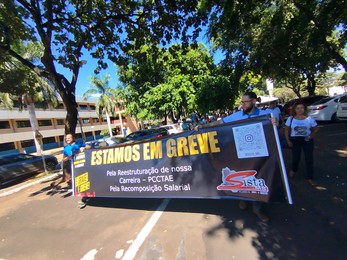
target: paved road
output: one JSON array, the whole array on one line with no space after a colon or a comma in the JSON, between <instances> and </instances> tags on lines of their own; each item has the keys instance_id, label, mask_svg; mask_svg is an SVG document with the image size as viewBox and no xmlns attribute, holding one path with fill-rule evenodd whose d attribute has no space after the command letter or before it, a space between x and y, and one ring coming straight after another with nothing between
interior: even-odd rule
<instances>
[{"instance_id":1,"label":"paved road","mask_svg":"<svg viewBox=\"0 0 347 260\"><path fill-rule=\"evenodd\" d=\"M323 124L316 142L316 180L321 185L317 188L310 187L300 175L290 181L290 185L294 204L267 204L265 210L271 217L271 221L266 224L259 221L249 210L243 211L239 210L237 200L203 200L181 199L164 200L156 199L107 199L95 198L90 200L87 207L80 209L78 202L80 198L72 197L68 190L53 191L50 187L52 180L46 180L38 184L33 185L7 196L1 196L5 192L19 186L14 186L1 191L0 190L0 259L137 259L145 260L162 259L212 259L345 259L347 238L346 207L347 126L343 124ZM283 150L285 161L289 164L289 150Z\"/></svg>"}]
</instances>

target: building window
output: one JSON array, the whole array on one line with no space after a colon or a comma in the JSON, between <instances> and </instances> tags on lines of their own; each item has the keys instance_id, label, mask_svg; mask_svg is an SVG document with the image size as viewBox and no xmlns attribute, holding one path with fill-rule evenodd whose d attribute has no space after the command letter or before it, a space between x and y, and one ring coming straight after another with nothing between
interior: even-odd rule
<instances>
[{"instance_id":1,"label":"building window","mask_svg":"<svg viewBox=\"0 0 347 260\"><path fill-rule=\"evenodd\" d=\"M47 108L47 103L43 102L35 102L35 108L43 109Z\"/></svg>"},{"instance_id":2,"label":"building window","mask_svg":"<svg viewBox=\"0 0 347 260\"><path fill-rule=\"evenodd\" d=\"M347 96L342 96L344 97L341 97L339 102L342 103L347 103Z\"/></svg>"},{"instance_id":3,"label":"building window","mask_svg":"<svg viewBox=\"0 0 347 260\"><path fill-rule=\"evenodd\" d=\"M65 125L65 120L63 119L58 119L56 120L57 124L58 125Z\"/></svg>"},{"instance_id":4,"label":"building window","mask_svg":"<svg viewBox=\"0 0 347 260\"><path fill-rule=\"evenodd\" d=\"M41 127L47 126L51 126L52 125L52 121L50 120L38 120L38 125Z\"/></svg>"},{"instance_id":5,"label":"building window","mask_svg":"<svg viewBox=\"0 0 347 260\"><path fill-rule=\"evenodd\" d=\"M88 106L86 105L79 105L80 110L88 110Z\"/></svg>"},{"instance_id":6,"label":"building window","mask_svg":"<svg viewBox=\"0 0 347 260\"><path fill-rule=\"evenodd\" d=\"M65 109L64 106L64 104L62 103L58 103L56 107L54 108L59 109Z\"/></svg>"},{"instance_id":7,"label":"building window","mask_svg":"<svg viewBox=\"0 0 347 260\"><path fill-rule=\"evenodd\" d=\"M9 129L10 128L10 124L9 121L0 121L0 129Z\"/></svg>"},{"instance_id":8,"label":"building window","mask_svg":"<svg viewBox=\"0 0 347 260\"><path fill-rule=\"evenodd\" d=\"M35 146L34 140L32 139L30 140L25 140L21 141L21 145L23 148L28 147Z\"/></svg>"},{"instance_id":9,"label":"building window","mask_svg":"<svg viewBox=\"0 0 347 260\"><path fill-rule=\"evenodd\" d=\"M99 119L97 118L92 118L92 122L95 123L99 123Z\"/></svg>"},{"instance_id":10,"label":"building window","mask_svg":"<svg viewBox=\"0 0 347 260\"><path fill-rule=\"evenodd\" d=\"M48 138L43 138L43 142L44 144L55 143L55 138L53 137L46 137Z\"/></svg>"},{"instance_id":11,"label":"building window","mask_svg":"<svg viewBox=\"0 0 347 260\"><path fill-rule=\"evenodd\" d=\"M90 105L90 109L91 111L95 111L96 109L95 105Z\"/></svg>"},{"instance_id":12,"label":"building window","mask_svg":"<svg viewBox=\"0 0 347 260\"><path fill-rule=\"evenodd\" d=\"M74 135L76 142L80 142L83 141L82 134L83 133L79 133Z\"/></svg>"},{"instance_id":13,"label":"building window","mask_svg":"<svg viewBox=\"0 0 347 260\"><path fill-rule=\"evenodd\" d=\"M20 120L16 121L16 127L18 128L22 128L31 127L30 121L28 120Z\"/></svg>"},{"instance_id":14,"label":"building window","mask_svg":"<svg viewBox=\"0 0 347 260\"><path fill-rule=\"evenodd\" d=\"M82 123L85 124L89 124L90 123L90 119L88 118L82 118Z\"/></svg>"},{"instance_id":15,"label":"building window","mask_svg":"<svg viewBox=\"0 0 347 260\"><path fill-rule=\"evenodd\" d=\"M0 151L5 151L12 150L16 149L14 143L12 142L8 142L10 143L4 143L0 144Z\"/></svg>"}]
</instances>

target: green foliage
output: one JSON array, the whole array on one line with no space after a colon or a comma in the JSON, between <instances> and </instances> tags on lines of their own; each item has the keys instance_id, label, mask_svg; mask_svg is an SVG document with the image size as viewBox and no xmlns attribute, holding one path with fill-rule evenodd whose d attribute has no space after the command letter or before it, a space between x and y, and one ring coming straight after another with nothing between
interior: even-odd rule
<instances>
[{"instance_id":1,"label":"green foliage","mask_svg":"<svg viewBox=\"0 0 347 260\"><path fill-rule=\"evenodd\" d=\"M201 30L198 26L205 20L195 12L198 0L187 1L179 0L139 1L135 0L125 1L82 1L78 0L68 1L53 0L49 1L30 1L20 0L16 1L7 0L0 4L0 53L12 56L38 75L51 81L59 93L67 109L66 126L66 133L75 133L77 118L77 105L75 97L75 89L80 67L84 64L81 60L83 52L87 51L93 57L98 60L98 65L95 69L96 74L107 67L104 59L109 59L118 64L127 64L127 56L132 50L136 50L145 45L153 45L169 46L171 42L179 40L185 44L195 40ZM30 39L42 43L43 51L40 61L34 62L27 59L16 52L13 47L16 43ZM57 63L70 70L72 74L70 79L58 71ZM13 73L12 78L17 76Z\"/></svg>"},{"instance_id":2,"label":"green foliage","mask_svg":"<svg viewBox=\"0 0 347 260\"><path fill-rule=\"evenodd\" d=\"M10 49L12 44L17 44L22 41L35 41L33 30L27 25L23 24L23 19L26 19L28 17L28 13L24 11L24 9L21 10L21 16L18 15L18 8L13 0L2 0L0 4L0 45L2 50L6 50Z\"/></svg>"},{"instance_id":3,"label":"green foliage","mask_svg":"<svg viewBox=\"0 0 347 260\"><path fill-rule=\"evenodd\" d=\"M345 74L337 71L328 71L328 72L320 74L318 77L317 82L317 87L325 89L327 89L333 86L342 86L346 84L346 83L343 78L344 75Z\"/></svg>"},{"instance_id":4,"label":"green foliage","mask_svg":"<svg viewBox=\"0 0 347 260\"><path fill-rule=\"evenodd\" d=\"M32 71L10 55L5 52L0 61L0 71L2 76L0 79L0 88L1 92L9 93L18 96L25 94L28 94L34 96L40 89L34 86L38 81L37 75ZM36 43L30 42L25 43L27 44L17 44L12 47L19 55L24 56L30 61L38 60L42 51L42 46Z\"/></svg>"},{"instance_id":5,"label":"green foliage","mask_svg":"<svg viewBox=\"0 0 347 260\"><path fill-rule=\"evenodd\" d=\"M215 110L225 108L233 102L233 91L228 77L223 75L222 70L217 68L213 63L212 56L204 45L200 44L186 47L182 45L173 45L167 50L161 49L156 47L142 46L138 52L133 52L130 58L127 66L120 66L118 70L121 82L124 84L123 95L126 104L126 108L129 113L136 116L140 119L159 119L169 117L173 122L177 122L178 119L193 112L204 113ZM145 55L140 54L145 50Z\"/></svg>"},{"instance_id":6,"label":"green foliage","mask_svg":"<svg viewBox=\"0 0 347 260\"><path fill-rule=\"evenodd\" d=\"M219 74L221 75L208 76L204 77L204 78L200 83L199 89L197 91L197 96L196 100L199 111L203 114L213 111L225 111L232 108L234 106L235 94L238 90L233 89L233 86L230 81L229 77Z\"/></svg>"},{"instance_id":7,"label":"green foliage","mask_svg":"<svg viewBox=\"0 0 347 260\"><path fill-rule=\"evenodd\" d=\"M347 71L347 64L344 51L347 43L346 31L346 2L337 0L325 1L308 0L304 1L281 1L201 1L200 8L210 16L209 35L214 43L214 47L222 49L225 53L227 62L235 71L238 69L246 72L250 71L283 83L293 88L294 92L300 95L302 82L306 83L305 89L310 95L315 92L317 76L331 67L335 67L341 64Z\"/></svg>"},{"instance_id":8,"label":"green foliage","mask_svg":"<svg viewBox=\"0 0 347 260\"><path fill-rule=\"evenodd\" d=\"M0 91L0 107L2 108L6 108L10 110L12 110L14 105L13 101L13 97L8 93L1 93Z\"/></svg>"},{"instance_id":9,"label":"green foliage","mask_svg":"<svg viewBox=\"0 0 347 260\"><path fill-rule=\"evenodd\" d=\"M0 71L3 75L0 79L0 91L3 93L8 93L8 97L20 102L20 108L24 107L25 103L23 97L28 95L32 101L42 102L43 108L47 108L49 104L56 105L57 101L56 94L51 83L44 79L39 77L38 75L25 66L20 62L9 55L5 56L0 64ZM28 42L25 44L19 44L12 47L19 54L28 60L33 62L40 59L39 58L42 53L42 46L38 43ZM12 108L10 102L8 108Z\"/></svg>"},{"instance_id":10,"label":"green foliage","mask_svg":"<svg viewBox=\"0 0 347 260\"><path fill-rule=\"evenodd\" d=\"M279 102L283 104L284 103L287 101L288 101L297 97L297 96L292 89L285 87L281 87L283 88L275 88L273 91L273 95L279 99Z\"/></svg>"},{"instance_id":11,"label":"green foliage","mask_svg":"<svg viewBox=\"0 0 347 260\"><path fill-rule=\"evenodd\" d=\"M114 94L113 89L109 88L109 83L110 75L108 74L103 78L105 79L101 79L96 76L91 76L90 78L91 84L91 88L90 88L84 93L83 97L84 101L92 96L98 96L97 100L95 104L96 108L96 112L99 118L101 118L106 112L112 115L114 113L115 109L115 103L113 102L114 98Z\"/></svg>"}]
</instances>

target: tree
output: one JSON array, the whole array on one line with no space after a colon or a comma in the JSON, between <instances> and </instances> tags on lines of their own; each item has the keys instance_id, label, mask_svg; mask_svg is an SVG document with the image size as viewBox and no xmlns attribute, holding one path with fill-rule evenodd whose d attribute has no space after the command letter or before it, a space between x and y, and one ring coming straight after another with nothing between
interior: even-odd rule
<instances>
[{"instance_id":1,"label":"tree","mask_svg":"<svg viewBox=\"0 0 347 260\"><path fill-rule=\"evenodd\" d=\"M103 80L102 80L95 76L90 76L91 84L92 88L88 89L83 95L84 101L92 96L98 96L96 103L96 112L99 118L101 118L105 113L107 121L109 130L109 133L111 137L113 136L112 131L112 129L110 121L110 114L112 115L114 113L115 109L114 96L114 90L108 87L110 75L108 73L104 78Z\"/></svg>"},{"instance_id":2,"label":"tree","mask_svg":"<svg viewBox=\"0 0 347 260\"><path fill-rule=\"evenodd\" d=\"M129 60L133 61L126 66L120 66L118 70L120 80L124 86L123 92L126 105L126 109L130 114L135 115L140 119L155 119L170 118L173 122L177 122L181 117L193 112L197 112L201 113L215 110L216 107L221 108L232 100L232 93L227 77L221 75L222 71L217 69L213 62L212 56L207 48L202 44L185 47L179 44L170 46L169 50L159 49L148 46L144 46L138 51L145 51L147 56L138 55L135 51ZM204 95L209 95L212 99L206 102ZM222 101L216 105L215 101ZM156 55L152 54L156 51Z\"/></svg>"},{"instance_id":3,"label":"tree","mask_svg":"<svg viewBox=\"0 0 347 260\"><path fill-rule=\"evenodd\" d=\"M279 88L275 88L273 91L274 96L276 96L279 100L279 102L283 104L288 101L292 99L298 98L297 97L297 96L292 90L292 89L285 87L281 87Z\"/></svg>"},{"instance_id":4,"label":"tree","mask_svg":"<svg viewBox=\"0 0 347 260\"><path fill-rule=\"evenodd\" d=\"M1 93L0 91L0 107L10 109L8 110L12 110L14 105L13 102L13 97L8 93Z\"/></svg>"},{"instance_id":5,"label":"tree","mask_svg":"<svg viewBox=\"0 0 347 260\"><path fill-rule=\"evenodd\" d=\"M343 73L339 73L335 71L330 71L319 75L318 81L318 85L323 88L326 89L330 88L334 86L343 86L344 84L343 77Z\"/></svg>"},{"instance_id":6,"label":"tree","mask_svg":"<svg viewBox=\"0 0 347 260\"><path fill-rule=\"evenodd\" d=\"M5 0L5 4L0 6L0 29L2 33L0 45L0 52L14 57L41 77L46 78L54 84L55 88L62 98L67 110L65 129L66 133L74 133L76 128L78 114L75 93L76 84L83 61L82 56L84 51L89 52L92 57L98 59L98 66L95 70L96 74L107 66L103 59L107 58L119 64L124 63L124 54L143 45L151 43L165 45L176 39L180 39L185 42L197 37L201 29L197 27L201 21L197 16L195 11L198 0L188 1L181 0L175 1L168 0L148 1L82 1L78 0L70 1L53 0L45 1ZM15 40L26 40L31 37L42 43L44 50L40 63L32 63L12 49L12 45ZM70 70L72 75L70 79L65 75L57 70L57 63ZM197 30L190 30L193 26Z\"/></svg>"},{"instance_id":7,"label":"tree","mask_svg":"<svg viewBox=\"0 0 347 260\"><path fill-rule=\"evenodd\" d=\"M7 57L2 60L2 70L4 73L0 81L0 88L2 92L0 98L4 106L9 109L13 110L13 99L19 101L19 105L20 109L27 108L29 115L30 122L33 134L33 139L38 153L41 154L41 146L36 139L35 135L38 130L38 128L35 110L35 101L44 101L44 108L48 108L48 104L56 105L57 101L55 93L51 85L24 66L16 60L10 57ZM29 42L25 45L20 44L15 47L20 55L25 56L28 60L32 62L39 58L42 49L39 44ZM15 74L20 78L12 78Z\"/></svg>"},{"instance_id":8,"label":"tree","mask_svg":"<svg viewBox=\"0 0 347 260\"><path fill-rule=\"evenodd\" d=\"M208 113L212 111L225 111L233 108L235 101L237 90L233 88L233 84L231 84L229 77L222 74L216 73L217 74L208 75L203 78L199 83L199 87L196 94L196 103L199 111L203 114ZM215 70L218 72L218 69Z\"/></svg>"},{"instance_id":9,"label":"tree","mask_svg":"<svg viewBox=\"0 0 347 260\"><path fill-rule=\"evenodd\" d=\"M249 1L245 2L233 1L201 1L200 8L208 12L211 20L208 33L213 42L226 53L226 58L233 69L240 68L244 71L252 71L265 77L283 81L291 79L295 76L299 79L305 79L307 83L306 87L310 95L314 93L316 85L315 78L318 74L325 71L330 67L335 67L339 64L345 65L346 61L344 51L346 44L346 34L345 1L334 0L330 1L318 1L314 0L298 1L279 1Z\"/></svg>"}]
</instances>

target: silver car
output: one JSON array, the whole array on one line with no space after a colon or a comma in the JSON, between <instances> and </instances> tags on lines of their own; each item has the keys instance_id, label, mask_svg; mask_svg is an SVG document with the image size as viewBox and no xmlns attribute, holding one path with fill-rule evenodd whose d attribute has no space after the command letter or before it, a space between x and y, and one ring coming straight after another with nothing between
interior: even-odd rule
<instances>
[{"instance_id":1,"label":"silver car","mask_svg":"<svg viewBox=\"0 0 347 260\"><path fill-rule=\"evenodd\" d=\"M92 147L90 148L95 149L103 147L111 147L119 145L124 143L125 144L129 142L130 142L130 140L124 137L115 136L113 137L104 138L92 141L86 142L86 145Z\"/></svg>"},{"instance_id":2,"label":"silver car","mask_svg":"<svg viewBox=\"0 0 347 260\"><path fill-rule=\"evenodd\" d=\"M22 153L13 154L5 155L0 156L0 188L5 184L19 179L19 178L28 176L37 173L44 171L43 161L41 156L37 156L29 154ZM55 170L58 164L58 161L56 157L49 155L44 156L47 170Z\"/></svg>"}]
</instances>

